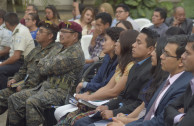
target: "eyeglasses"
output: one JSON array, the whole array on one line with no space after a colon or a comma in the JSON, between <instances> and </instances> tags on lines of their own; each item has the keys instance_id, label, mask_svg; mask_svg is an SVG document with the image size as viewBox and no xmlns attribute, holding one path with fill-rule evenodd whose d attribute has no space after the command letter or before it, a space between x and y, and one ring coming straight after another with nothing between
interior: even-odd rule
<instances>
[{"instance_id":1,"label":"eyeglasses","mask_svg":"<svg viewBox=\"0 0 194 126\"><path fill-rule=\"evenodd\" d=\"M169 55L163 48L162 53L162 55L163 53L165 57L178 58L180 57L174 56Z\"/></svg>"},{"instance_id":2,"label":"eyeglasses","mask_svg":"<svg viewBox=\"0 0 194 126\"><path fill-rule=\"evenodd\" d=\"M122 12L126 12L124 11L116 11L116 14L121 14Z\"/></svg>"},{"instance_id":3,"label":"eyeglasses","mask_svg":"<svg viewBox=\"0 0 194 126\"><path fill-rule=\"evenodd\" d=\"M25 19L25 21L29 21L33 19L27 19L29 18Z\"/></svg>"},{"instance_id":4,"label":"eyeglasses","mask_svg":"<svg viewBox=\"0 0 194 126\"><path fill-rule=\"evenodd\" d=\"M76 33L73 31L65 31L61 30L60 32L65 34L66 33Z\"/></svg>"},{"instance_id":5,"label":"eyeglasses","mask_svg":"<svg viewBox=\"0 0 194 126\"><path fill-rule=\"evenodd\" d=\"M39 29L38 32L42 34L43 33L49 33L51 32L46 32L42 29Z\"/></svg>"}]
</instances>

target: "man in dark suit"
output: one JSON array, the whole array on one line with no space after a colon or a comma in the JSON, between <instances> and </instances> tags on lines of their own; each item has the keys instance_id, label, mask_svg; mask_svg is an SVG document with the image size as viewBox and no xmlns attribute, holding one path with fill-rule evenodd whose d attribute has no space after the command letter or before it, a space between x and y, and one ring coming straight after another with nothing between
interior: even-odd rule
<instances>
[{"instance_id":1,"label":"man in dark suit","mask_svg":"<svg viewBox=\"0 0 194 126\"><path fill-rule=\"evenodd\" d=\"M94 119L87 117L85 117L77 121L76 121L74 126L84 126L89 124L94 125L93 123L102 119L107 119L111 118L121 112L124 113L129 113L133 111L140 103L141 105L141 101L135 102L138 98L138 96L139 92L144 85L151 79L151 72L150 74L151 66L151 61L150 57L151 53L154 49L155 44L158 34L150 29L148 28L144 28L137 37L136 41L133 45L132 53L133 57L137 60L137 62L131 69L129 73L128 78L125 89L124 90L117 98L117 99L112 100L105 105L101 106L99 106L96 110L100 111L101 113L101 117Z\"/></svg>"},{"instance_id":2,"label":"man in dark suit","mask_svg":"<svg viewBox=\"0 0 194 126\"><path fill-rule=\"evenodd\" d=\"M165 109L164 117L166 126L193 126L194 124L194 86L194 79L193 77L188 86L187 89L183 95L177 99ZM194 35L193 35L189 37L186 47L186 51L184 52L182 56L184 67L185 70L191 72L194 76L194 39Z\"/></svg>"},{"instance_id":3,"label":"man in dark suit","mask_svg":"<svg viewBox=\"0 0 194 126\"><path fill-rule=\"evenodd\" d=\"M173 17L167 18L165 22L167 26L176 26L182 28L186 34L191 34L193 26L193 23L191 19L185 18L185 12L184 8L180 7L176 7L174 10L174 14Z\"/></svg>"}]
</instances>

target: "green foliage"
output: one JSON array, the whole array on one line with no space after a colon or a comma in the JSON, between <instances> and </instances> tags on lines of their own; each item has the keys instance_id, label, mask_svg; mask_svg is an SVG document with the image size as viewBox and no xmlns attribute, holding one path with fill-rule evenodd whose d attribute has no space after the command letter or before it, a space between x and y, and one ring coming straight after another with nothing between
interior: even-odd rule
<instances>
[{"instance_id":1,"label":"green foliage","mask_svg":"<svg viewBox=\"0 0 194 126\"><path fill-rule=\"evenodd\" d=\"M171 13L173 9L173 4L170 2L163 2L159 3L158 0L96 0L96 4L98 7L101 3L106 2L111 3L111 6L112 4L114 8L119 4L124 2L126 4L130 7L130 11L131 17L135 18L139 18L144 17L150 19L151 19L153 12L153 10L157 7L159 7L166 8L167 12L171 14Z\"/></svg>"}]
</instances>

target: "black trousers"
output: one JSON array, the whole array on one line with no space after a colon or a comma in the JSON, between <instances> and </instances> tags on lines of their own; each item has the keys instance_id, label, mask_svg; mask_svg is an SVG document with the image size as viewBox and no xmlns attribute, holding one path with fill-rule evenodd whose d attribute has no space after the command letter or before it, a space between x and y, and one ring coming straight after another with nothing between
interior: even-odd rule
<instances>
[{"instance_id":1,"label":"black trousers","mask_svg":"<svg viewBox=\"0 0 194 126\"><path fill-rule=\"evenodd\" d=\"M2 66L0 66L0 90L6 88L7 86L8 77L10 77L14 75L15 73L19 71L19 69L23 63L24 62L20 60L18 61L17 61L13 64L6 65Z\"/></svg>"}]
</instances>

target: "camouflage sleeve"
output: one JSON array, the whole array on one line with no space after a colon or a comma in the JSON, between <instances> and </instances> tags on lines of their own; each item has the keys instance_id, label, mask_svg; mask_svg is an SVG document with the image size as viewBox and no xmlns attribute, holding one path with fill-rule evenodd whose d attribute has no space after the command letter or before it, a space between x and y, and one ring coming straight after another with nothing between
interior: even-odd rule
<instances>
[{"instance_id":1,"label":"camouflage sleeve","mask_svg":"<svg viewBox=\"0 0 194 126\"><path fill-rule=\"evenodd\" d=\"M27 67L29 59L31 59L33 55L33 53L37 50L33 49L26 57L24 60L24 61L23 65L22 65L17 73L16 72L13 78L17 81L23 80L25 77L27 73Z\"/></svg>"},{"instance_id":2,"label":"camouflage sleeve","mask_svg":"<svg viewBox=\"0 0 194 126\"><path fill-rule=\"evenodd\" d=\"M79 49L77 48L70 48L68 49L67 49L54 56L47 59L42 59L39 61L39 65L40 69L39 70L40 74L44 76L47 75L60 75L70 71L76 68L77 67L79 67L79 63L81 65L82 63L80 62L82 62L79 57L80 53L79 55Z\"/></svg>"},{"instance_id":3,"label":"camouflage sleeve","mask_svg":"<svg viewBox=\"0 0 194 126\"><path fill-rule=\"evenodd\" d=\"M24 63L20 68L18 72L16 73L15 74L13 78L17 81L19 81L25 78L27 70L27 63L25 60Z\"/></svg>"}]
</instances>

